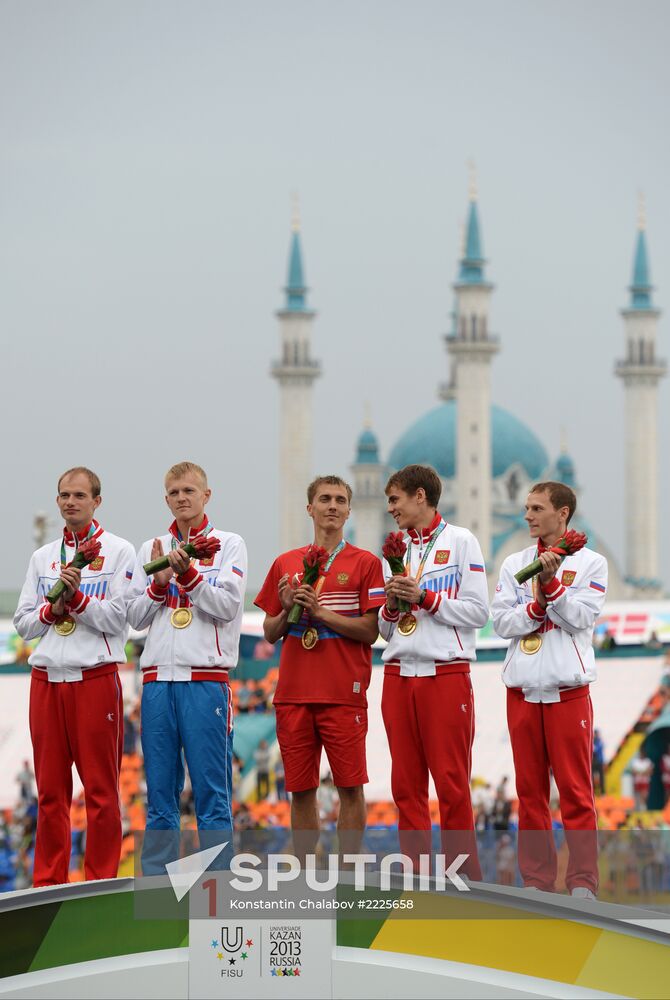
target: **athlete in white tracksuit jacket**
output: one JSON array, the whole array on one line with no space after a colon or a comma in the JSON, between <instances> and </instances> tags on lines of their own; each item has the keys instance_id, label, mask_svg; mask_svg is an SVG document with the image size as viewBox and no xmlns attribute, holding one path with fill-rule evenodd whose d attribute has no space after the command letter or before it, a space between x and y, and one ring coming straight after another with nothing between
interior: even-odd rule
<instances>
[{"instance_id":1,"label":"athlete in white tracksuit jacket","mask_svg":"<svg viewBox=\"0 0 670 1000\"><path fill-rule=\"evenodd\" d=\"M596 827L597 823L592 777L593 713L588 685L597 677L592 632L604 602L607 585L607 566L605 558L587 547L562 559L552 548L565 533L576 506L575 493L564 484L549 482L537 484L528 495L525 517L535 544L509 556L503 563L491 610L496 633L511 641L501 673L507 690L507 717L515 764L517 793L519 797L519 866L526 885L550 891L554 888L557 866L549 804L550 770L554 775L560 796L561 818L571 850L566 882L575 895L595 894L598 885ZM540 575L521 585L514 574L540 556L544 568Z\"/></svg>"}]
</instances>

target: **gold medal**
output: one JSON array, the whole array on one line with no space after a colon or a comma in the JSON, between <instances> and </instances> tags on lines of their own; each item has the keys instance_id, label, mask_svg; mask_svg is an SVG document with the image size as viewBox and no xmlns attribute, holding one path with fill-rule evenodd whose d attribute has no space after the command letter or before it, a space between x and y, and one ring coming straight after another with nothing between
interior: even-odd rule
<instances>
[{"instance_id":1,"label":"gold medal","mask_svg":"<svg viewBox=\"0 0 670 1000\"><path fill-rule=\"evenodd\" d=\"M539 632L534 632L521 639L520 646L522 652L529 655L533 655L537 653L541 647L543 640Z\"/></svg>"},{"instance_id":2,"label":"gold medal","mask_svg":"<svg viewBox=\"0 0 670 1000\"><path fill-rule=\"evenodd\" d=\"M313 649L319 640L317 628L310 626L305 629L301 637L301 643L304 649L309 650Z\"/></svg>"},{"instance_id":3,"label":"gold medal","mask_svg":"<svg viewBox=\"0 0 670 1000\"><path fill-rule=\"evenodd\" d=\"M406 612L400 619L397 627L400 634L406 636L413 634L417 627L417 618L412 612Z\"/></svg>"},{"instance_id":4,"label":"gold medal","mask_svg":"<svg viewBox=\"0 0 670 1000\"><path fill-rule=\"evenodd\" d=\"M173 610L171 616L171 623L174 628L179 629L187 628L191 623L193 619L193 615L190 609L186 607L180 607Z\"/></svg>"},{"instance_id":5,"label":"gold medal","mask_svg":"<svg viewBox=\"0 0 670 1000\"><path fill-rule=\"evenodd\" d=\"M69 614L58 620L54 625L54 628L57 633L62 636L67 636L73 633L77 627L76 622Z\"/></svg>"}]
</instances>

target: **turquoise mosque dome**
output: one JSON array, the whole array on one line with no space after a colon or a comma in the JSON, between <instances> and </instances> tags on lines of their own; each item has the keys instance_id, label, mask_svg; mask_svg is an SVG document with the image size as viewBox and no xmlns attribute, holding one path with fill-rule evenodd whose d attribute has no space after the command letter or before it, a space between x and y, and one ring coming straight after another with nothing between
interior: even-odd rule
<instances>
[{"instance_id":1,"label":"turquoise mosque dome","mask_svg":"<svg viewBox=\"0 0 670 1000\"><path fill-rule=\"evenodd\" d=\"M455 478L456 464L456 425L457 413L455 400L450 400L425 414L407 429L396 443L389 456L389 466L395 470L409 464L427 464L432 466L443 479L449 480ZM505 474L515 464L522 465L530 479L540 479L550 466L546 450L534 433L514 415L494 404L491 409L492 475L494 479Z\"/></svg>"},{"instance_id":2,"label":"turquoise mosque dome","mask_svg":"<svg viewBox=\"0 0 670 1000\"><path fill-rule=\"evenodd\" d=\"M365 428L359 437L357 445L357 451L356 464L379 464L379 447L377 438L370 428Z\"/></svg>"}]
</instances>

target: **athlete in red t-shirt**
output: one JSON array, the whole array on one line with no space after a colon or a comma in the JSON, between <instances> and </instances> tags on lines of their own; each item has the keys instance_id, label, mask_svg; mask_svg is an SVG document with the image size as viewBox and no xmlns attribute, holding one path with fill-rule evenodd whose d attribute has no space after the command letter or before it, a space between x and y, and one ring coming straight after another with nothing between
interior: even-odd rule
<instances>
[{"instance_id":1,"label":"athlete in red t-shirt","mask_svg":"<svg viewBox=\"0 0 670 1000\"><path fill-rule=\"evenodd\" d=\"M306 547L284 553L275 560L254 603L265 612L264 637L273 644L283 637L278 685L274 697L278 738L285 769L287 790L292 791L291 816L295 851L308 854L317 844L319 825L317 798L321 752L324 747L340 797L339 832L350 831L345 849L357 850L365 825L365 804L362 785L368 781L365 754L367 726L367 691L371 674L371 647L378 635L377 615L385 597L381 563L375 555L344 542L343 531L351 509L351 487L337 476L319 477L309 485L307 511L314 523L314 544L323 547L330 556L315 587L300 583ZM288 625L288 613L295 602L304 608L299 625ZM295 844L295 832L305 831L300 847Z\"/></svg>"}]
</instances>

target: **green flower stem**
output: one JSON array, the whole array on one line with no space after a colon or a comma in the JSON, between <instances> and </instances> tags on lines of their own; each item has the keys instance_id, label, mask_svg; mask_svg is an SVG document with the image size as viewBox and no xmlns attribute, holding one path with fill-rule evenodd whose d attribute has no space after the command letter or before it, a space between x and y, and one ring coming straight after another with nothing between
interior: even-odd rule
<instances>
[{"instance_id":1,"label":"green flower stem","mask_svg":"<svg viewBox=\"0 0 670 1000\"><path fill-rule=\"evenodd\" d=\"M143 566L144 571L148 577L149 576L165 569L169 568L170 564L167 556L163 556L149 562ZM197 551L191 542L184 544L183 548L190 557L197 557Z\"/></svg>"},{"instance_id":2,"label":"green flower stem","mask_svg":"<svg viewBox=\"0 0 670 1000\"><path fill-rule=\"evenodd\" d=\"M52 605L57 602L59 598L63 595L66 589L66 585L62 580L58 580L50 590L46 596L46 600ZM89 561L79 550L75 555L70 565L78 569L82 569L92 561L94 557Z\"/></svg>"},{"instance_id":3,"label":"green flower stem","mask_svg":"<svg viewBox=\"0 0 670 1000\"><path fill-rule=\"evenodd\" d=\"M316 566L312 566L306 567L303 574L303 584L312 585L318 579L320 568L317 564ZM294 625L300 621L304 609L299 603L294 603L288 615L288 623Z\"/></svg>"},{"instance_id":4,"label":"green flower stem","mask_svg":"<svg viewBox=\"0 0 670 1000\"><path fill-rule=\"evenodd\" d=\"M406 576L404 560L398 556L385 557L394 576ZM406 613L410 610L410 605L405 601L397 598L397 604L399 612Z\"/></svg>"},{"instance_id":5,"label":"green flower stem","mask_svg":"<svg viewBox=\"0 0 670 1000\"><path fill-rule=\"evenodd\" d=\"M542 571L543 567L542 563L540 559L536 559L530 564L520 570L515 574L515 578L518 583L522 584L538 574ZM563 549L566 555L568 554L568 549L563 540L560 540L557 544L557 546Z\"/></svg>"}]
</instances>

